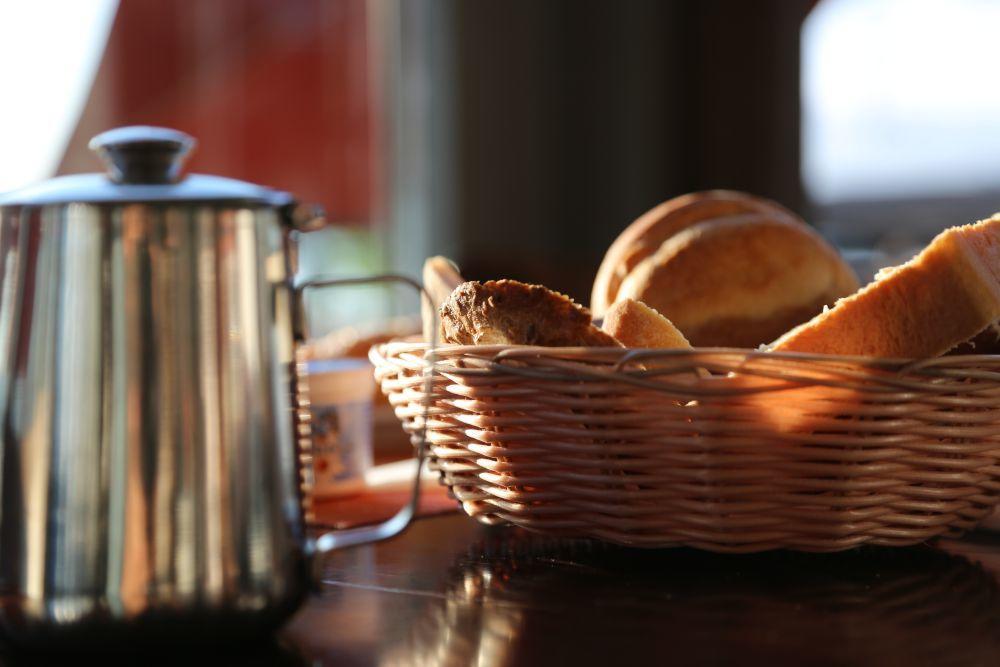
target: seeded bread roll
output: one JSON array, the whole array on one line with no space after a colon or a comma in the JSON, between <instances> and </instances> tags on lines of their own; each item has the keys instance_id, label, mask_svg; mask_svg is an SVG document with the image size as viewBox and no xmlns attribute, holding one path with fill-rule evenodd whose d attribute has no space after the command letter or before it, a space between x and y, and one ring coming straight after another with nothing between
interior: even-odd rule
<instances>
[{"instance_id":1,"label":"seeded bread roll","mask_svg":"<svg viewBox=\"0 0 1000 667\"><path fill-rule=\"evenodd\" d=\"M684 336L670 321L655 310L643 303L632 299L626 298L615 303L605 314L602 329L626 347L643 348L678 349L691 348L690 344Z\"/></svg>"},{"instance_id":2,"label":"seeded bread roll","mask_svg":"<svg viewBox=\"0 0 1000 667\"><path fill-rule=\"evenodd\" d=\"M621 285L619 297L640 300L670 320L694 346L753 347L768 343L796 324L807 320L838 299L856 290L858 282L852 271L833 248L808 226L766 214L745 214L697 224L674 235L662 244L658 250L637 265Z\"/></svg>"},{"instance_id":3,"label":"seeded bread roll","mask_svg":"<svg viewBox=\"0 0 1000 667\"><path fill-rule=\"evenodd\" d=\"M880 272L877 279L855 294L841 300L831 309L790 331L774 343L773 350L903 358L923 358L941 355L978 334L1000 318L1000 213L990 219L943 231L920 253L904 265Z\"/></svg>"},{"instance_id":4,"label":"seeded bread roll","mask_svg":"<svg viewBox=\"0 0 1000 667\"><path fill-rule=\"evenodd\" d=\"M590 312L565 296L538 285L531 285L511 280L463 283L450 295L440 309L442 343L472 345L521 345L563 347L592 346L619 346L615 340L592 324Z\"/></svg>"},{"instance_id":5,"label":"seeded bread roll","mask_svg":"<svg viewBox=\"0 0 1000 667\"><path fill-rule=\"evenodd\" d=\"M600 317L619 297L619 290L623 281L640 262L654 253L673 234L699 223L722 217L748 213L764 213L802 223L796 215L776 202L742 192L719 190L712 190L683 195L664 202L644 214L627 227L610 246L597 272L591 296L591 308L596 318Z\"/></svg>"}]
</instances>

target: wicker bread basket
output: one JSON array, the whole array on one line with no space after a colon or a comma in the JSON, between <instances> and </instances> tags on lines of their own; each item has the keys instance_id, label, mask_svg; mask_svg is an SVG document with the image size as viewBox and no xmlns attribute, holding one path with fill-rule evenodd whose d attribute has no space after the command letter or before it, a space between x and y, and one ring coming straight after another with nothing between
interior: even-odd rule
<instances>
[{"instance_id":1,"label":"wicker bread basket","mask_svg":"<svg viewBox=\"0 0 1000 667\"><path fill-rule=\"evenodd\" d=\"M750 552L781 548L834 552L866 544L902 546L968 530L993 510L1000 493L1000 355L953 356L917 361L710 349L652 351L609 348L544 348L497 346L442 346L431 356L423 343L391 342L371 349L377 379L407 432L417 434L427 413L426 436L432 465L467 514L486 524L510 524L553 535L585 537L640 547L689 546L719 552Z\"/></svg>"}]
</instances>

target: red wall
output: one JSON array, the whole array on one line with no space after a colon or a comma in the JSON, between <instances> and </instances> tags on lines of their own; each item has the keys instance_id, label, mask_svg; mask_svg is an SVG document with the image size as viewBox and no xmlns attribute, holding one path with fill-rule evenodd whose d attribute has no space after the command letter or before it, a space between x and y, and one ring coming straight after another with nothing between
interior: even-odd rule
<instances>
[{"instance_id":1,"label":"red wall","mask_svg":"<svg viewBox=\"0 0 1000 667\"><path fill-rule=\"evenodd\" d=\"M100 167L85 146L92 135L109 128L129 124L161 125L184 130L200 140L188 170L225 175L293 191L301 200L323 203L332 219L359 223L369 219L373 198L378 198L377 119L370 79L365 0L122 0L88 103L65 154L59 173L94 171Z\"/></svg>"}]
</instances>

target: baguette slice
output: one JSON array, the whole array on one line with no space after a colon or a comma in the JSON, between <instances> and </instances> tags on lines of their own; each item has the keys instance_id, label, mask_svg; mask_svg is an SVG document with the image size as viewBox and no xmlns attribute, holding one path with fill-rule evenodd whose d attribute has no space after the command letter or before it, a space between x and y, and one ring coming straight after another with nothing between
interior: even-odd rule
<instances>
[{"instance_id":1,"label":"baguette slice","mask_svg":"<svg viewBox=\"0 0 1000 667\"><path fill-rule=\"evenodd\" d=\"M686 349L692 347L684 335L664 316L640 301L628 298L615 302L605 315L602 330L627 347L670 349Z\"/></svg>"},{"instance_id":2,"label":"baguette slice","mask_svg":"<svg viewBox=\"0 0 1000 667\"><path fill-rule=\"evenodd\" d=\"M424 341L430 342L434 331L438 328L436 312L458 286L466 281L461 275L456 264L444 256L434 256L425 260L422 273L423 286L433 303L428 305L426 298L421 298L421 311Z\"/></svg>"},{"instance_id":3,"label":"baguette slice","mask_svg":"<svg viewBox=\"0 0 1000 667\"><path fill-rule=\"evenodd\" d=\"M948 229L937 236L928 247L907 263L880 273L876 280L854 294L838 301L834 307L786 333L771 346L771 350L901 358L923 358L941 355L980 332L1000 317L1000 213L975 224Z\"/></svg>"}]
</instances>

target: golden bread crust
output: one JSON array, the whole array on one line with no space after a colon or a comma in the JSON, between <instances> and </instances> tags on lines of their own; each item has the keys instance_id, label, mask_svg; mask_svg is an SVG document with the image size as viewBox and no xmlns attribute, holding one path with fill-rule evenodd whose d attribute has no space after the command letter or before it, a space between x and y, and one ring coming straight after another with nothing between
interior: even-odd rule
<instances>
[{"instance_id":1,"label":"golden bread crust","mask_svg":"<svg viewBox=\"0 0 1000 667\"><path fill-rule=\"evenodd\" d=\"M809 318L827 305L857 289L859 283L850 268L830 245L808 226L768 214L753 213L721 218L689 227L666 240L657 251L634 268L619 290L619 297L640 300L661 313L677 326L694 346L754 347L771 341L796 323Z\"/></svg>"},{"instance_id":2,"label":"golden bread crust","mask_svg":"<svg viewBox=\"0 0 1000 667\"><path fill-rule=\"evenodd\" d=\"M463 283L446 300L440 309L442 342L451 344L474 345L524 345L558 347L597 346L619 346L615 340L592 324L590 312L567 297L539 285L531 285L511 280Z\"/></svg>"},{"instance_id":3,"label":"golden bread crust","mask_svg":"<svg viewBox=\"0 0 1000 667\"><path fill-rule=\"evenodd\" d=\"M591 308L596 316L600 317L618 298L621 285L636 265L656 251L664 241L680 231L696 224L720 217L758 212L801 222L800 218L776 202L742 192L722 190L712 190L683 195L664 202L639 217L623 231L608 249L595 277L591 298Z\"/></svg>"},{"instance_id":4,"label":"golden bread crust","mask_svg":"<svg viewBox=\"0 0 1000 667\"><path fill-rule=\"evenodd\" d=\"M690 344L684 336L669 320L642 302L631 299L623 299L612 305L605 315L602 327L603 331L611 336L624 346L635 348L679 349L691 348Z\"/></svg>"},{"instance_id":5,"label":"golden bread crust","mask_svg":"<svg viewBox=\"0 0 1000 667\"><path fill-rule=\"evenodd\" d=\"M940 355L975 336L1000 318L1000 214L974 225L952 228L941 233L920 253L910 261L892 270L882 271L877 279L856 293L839 301L834 307L788 332L772 345L773 350L904 358L924 358Z\"/></svg>"}]
</instances>

